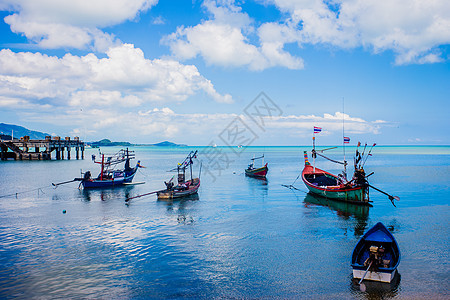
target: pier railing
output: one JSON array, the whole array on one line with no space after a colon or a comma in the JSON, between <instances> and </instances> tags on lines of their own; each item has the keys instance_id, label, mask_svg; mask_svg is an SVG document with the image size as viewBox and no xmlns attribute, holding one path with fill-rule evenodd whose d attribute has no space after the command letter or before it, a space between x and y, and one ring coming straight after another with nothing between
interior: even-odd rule
<instances>
[{"instance_id":1,"label":"pier railing","mask_svg":"<svg viewBox=\"0 0 450 300\"><path fill-rule=\"evenodd\" d=\"M19 140L0 140L0 154L1 160L13 159L16 160L52 160L52 152L55 152L55 159L58 160L64 159L66 151L66 154L67 159L71 160L71 150L75 149L75 158L79 159L81 153L81 159L84 159L84 153L85 147L84 142L80 141L78 137L75 137L72 141L69 136L63 140L59 137L53 137L47 136L45 140L30 140L28 136L24 136Z\"/></svg>"}]
</instances>

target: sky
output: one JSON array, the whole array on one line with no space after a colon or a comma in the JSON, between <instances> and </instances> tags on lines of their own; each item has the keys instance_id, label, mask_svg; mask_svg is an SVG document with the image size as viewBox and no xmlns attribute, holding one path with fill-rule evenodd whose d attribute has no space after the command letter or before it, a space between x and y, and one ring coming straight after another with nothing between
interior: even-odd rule
<instances>
[{"instance_id":1,"label":"sky","mask_svg":"<svg viewBox=\"0 0 450 300\"><path fill-rule=\"evenodd\" d=\"M59 136L78 136L85 141L95 141L105 138L115 141L149 144L167 140L188 145L287 145L311 145L314 125L323 130L316 134L316 143L326 145L341 145L344 136L350 137L350 146L358 141L383 145L450 145L450 0L283 0L223 1L203 0L0 0L0 122L18 125Z\"/></svg>"}]
</instances>

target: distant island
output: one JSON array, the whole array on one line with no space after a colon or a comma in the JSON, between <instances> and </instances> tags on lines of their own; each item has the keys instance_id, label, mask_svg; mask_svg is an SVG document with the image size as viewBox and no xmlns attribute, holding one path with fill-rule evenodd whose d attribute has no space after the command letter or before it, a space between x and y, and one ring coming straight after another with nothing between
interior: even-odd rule
<instances>
[{"instance_id":1,"label":"distant island","mask_svg":"<svg viewBox=\"0 0 450 300\"><path fill-rule=\"evenodd\" d=\"M128 142L112 142L111 140L107 139L102 139L102 140L94 142L87 142L84 144L89 145L94 148L100 147L111 146L132 146L132 144Z\"/></svg>"},{"instance_id":2,"label":"distant island","mask_svg":"<svg viewBox=\"0 0 450 300\"><path fill-rule=\"evenodd\" d=\"M183 144L178 144L167 141L163 141L165 142L155 143L157 144L151 144L152 146L169 147L187 147L187 145Z\"/></svg>"},{"instance_id":3,"label":"distant island","mask_svg":"<svg viewBox=\"0 0 450 300\"><path fill-rule=\"evenodd\" d=\"M141 145L146 146L170 147L185 147L188 145L181 144L177 144L172 142L166 141L154 144L132 144L128 142L112 142L111 140L107 139L102 139L102 140L94 142L86 142L87 145L89 145L94 148L100 147L117 146L121 146L125 147L130 146L137 146Z\"/></svg>"},{"instance_id":4,"label":"distant island","mask_svg":"<svg viewBox=\"0 0 450 300\"><path fill-rule=\"evenodd\" d=\"M177 144L172 142L166 141L154 144L134 144L127 142L112 142L111 140L107 139L102 139L102 140L94 142L86 142L86 145L89 145L94 148L102 147L115 146L127 147L132 146L147 146L166 147L185 147L188 145L182 144Z\"/></svg>"}]
</instances>

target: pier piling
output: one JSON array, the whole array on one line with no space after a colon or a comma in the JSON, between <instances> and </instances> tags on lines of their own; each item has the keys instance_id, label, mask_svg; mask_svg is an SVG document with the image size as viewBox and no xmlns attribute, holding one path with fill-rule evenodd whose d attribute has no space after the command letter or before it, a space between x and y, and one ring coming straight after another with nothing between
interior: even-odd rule
<instances>
[{"instance_id":1,"label":"pier piling","mask_svg":"<svg viewBox=\"0 0 450 300\"><path fill-rule=\"evenodd\" d=\"M19 140L0 140L0 156L1 160L13 159L16 160L51 160L52 152L55 151L55 156L56 160L64 159L64 151L67 150L67 159L71 160L71 149L75 147L76 153L76 159L79 159L80 152L81 150L81 158L84 159L84 151L85 147L84 142L80 141L78 137L76 137L72 140L67 136L64 141L59 138L61 137L53 137L48 136L43 140L30 140L28 136L24 136ZM34 150L34 152L30 152Z\"/></svg>"}]
</instances>

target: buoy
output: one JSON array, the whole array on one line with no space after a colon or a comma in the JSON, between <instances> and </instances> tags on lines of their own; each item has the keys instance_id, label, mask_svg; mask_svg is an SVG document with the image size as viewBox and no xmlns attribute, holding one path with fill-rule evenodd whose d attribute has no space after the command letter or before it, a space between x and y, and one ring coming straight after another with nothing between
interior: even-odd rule
<instances>
[{"instance_id":1,"label":"buoy","mask_svg":"<svg viewBox=\"0 0 450 300\"><path fill-rule=\"evenodd\" d=\"M66 210L61 211L63 212L64 215L66 212Z\"/></svg>"}]
</instances>

